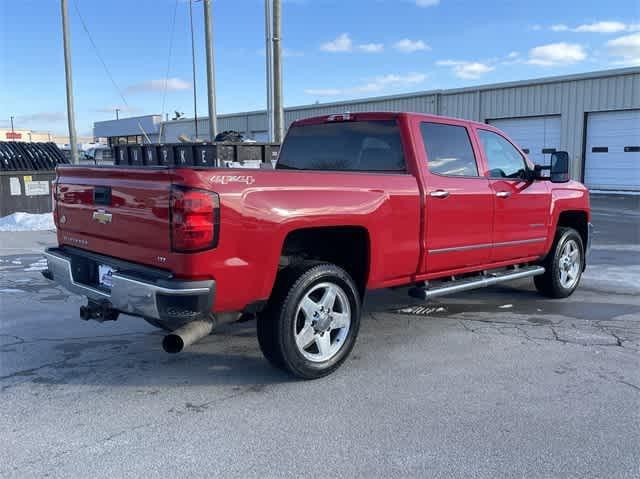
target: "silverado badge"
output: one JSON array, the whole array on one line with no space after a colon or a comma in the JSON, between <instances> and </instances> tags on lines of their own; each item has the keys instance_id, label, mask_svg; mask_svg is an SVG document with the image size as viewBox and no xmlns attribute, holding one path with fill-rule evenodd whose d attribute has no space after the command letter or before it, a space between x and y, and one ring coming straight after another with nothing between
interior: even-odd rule
<instances>
[{"instance_id":1,"label":"silverado badge","mask_svg":"<svg viewBox=\"0 0 640 479\"><path fill-rule=\"evenodd\" d=\"M112 214L103 209L100 209L94 212L93 213L93 219L101 224L104 224L111 223L112 219Z\"/></svg>"}]
</instances>

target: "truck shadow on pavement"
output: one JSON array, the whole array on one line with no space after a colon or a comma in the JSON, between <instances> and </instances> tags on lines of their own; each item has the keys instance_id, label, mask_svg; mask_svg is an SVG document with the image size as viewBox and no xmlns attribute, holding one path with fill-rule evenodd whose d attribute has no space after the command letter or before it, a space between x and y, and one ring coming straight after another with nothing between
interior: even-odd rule
<instances>
[{"instance_id":1,"label":"truck shadow on pavement","mask_svg":"<svg viewBox=\"0 0 640 479\"><path fill-rule=\"evenodd\" d=\"M579 290L571 297L564 299L551 299L543 297L527 282L515 283L498 285L434 299L429 301L421 301L408 297L405 289L375 291L368 295L365 310L372 313L387 312L405 314L415 314L415 310L424 315L438 317L453 317L460 313L493 313L497 315L514 314L537 316L551 314L582 320L603 321L611 320L622 315L640 313L640 306L615 302L610 300L599 302L586 290Z\"/></svg>"},{"instance_id":2,"label":"truck shadow on pavement","mask_svg":"<svg viewBox=\"0 0 640 479\"><path fill-rule=\"evenodd\" d=\"M291 377L271 366L262 356L255 338L255 324L247 323L240 325L228 325L219 333L211 335L189 349L177 355L167 355L160 347L163 334L159 332L132 333L127 335L97 335L92 338L62 338L54 340L38 339L21 341L15 336L13 342L4 341L0 348L4 363L0 377L0 392L28 383L46 386L51 389L64 385L142 387L146 389L158 386L180 387L206 385L250 386L259 389L268 385L293 381ZM31 367L11 367L11 362L19 363L19 356L37 358L38 364Z\"/></svg>"},{"instance_id":3,"label":"truck shadow on pavement","mask_svg":"<svg viewBox=\"0 0 640 479\"><path fill-rule=\"evenodd\" d=\"M70 318L49 324L32 338L0 333L0 392L27 386L39 392L55 389L62 386L118 386L137 389L152 394L163 387L220 386L233 392L234 388L258 390L272 384L297 381L271 365L263 357L256 338L255 321L221 326L219 330L180 354L168 355L160 348L164 332L149 329L140 319L126 316L116 323L92 324L79 322L74 325L66 321L79 321ZM531 285L514 283L441 298L430 302L413 301L403 290L371 292L366 299L362 325L376 318L377 313L391 313L387 328L409 328L406 321L394 321L410 315L431 319L474 320L467 313L481 316L484 322L487 314L501 322L522 322L537 326L548 326L551 322L581 320L580 324L614 321L609 326L617 323L616 316L640 314L640 307L636 304L623 304L609 300L600 302L588 292L578 291L573 297L563 300L549 300L538 295ZM63 322L65 334L54 333ZM20 328L10 332L20 335Z\"/></svg>"}]
</instances>

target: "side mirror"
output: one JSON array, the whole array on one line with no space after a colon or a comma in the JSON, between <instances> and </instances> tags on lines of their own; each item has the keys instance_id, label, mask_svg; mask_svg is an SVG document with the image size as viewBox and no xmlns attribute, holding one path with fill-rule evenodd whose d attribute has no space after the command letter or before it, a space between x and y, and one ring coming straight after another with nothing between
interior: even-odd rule
<instances>
[{"instance_id":1,"label":"side mirror","mask_svg":"<svg viewBox=\"0 0 640 479\"><path fill-rule=\"evenodd\" d=\"M529 181L538 180L549 180L549 174L548 172L550 168L549 166L543 166L535 163L533 170L528 170L529 174Z\"/></svg>"},{"instance_id":2,"label":"side mirror","mask_svg":"<svg viewBox=\"0 0 640 479\"><path fill-rule=\"evenodd\" d=\"M565 151L557 151L551 154L551 159L550 174L549 181L556 183L563 183L569 181L569 154Z\"/></svg>"}]
</instances>

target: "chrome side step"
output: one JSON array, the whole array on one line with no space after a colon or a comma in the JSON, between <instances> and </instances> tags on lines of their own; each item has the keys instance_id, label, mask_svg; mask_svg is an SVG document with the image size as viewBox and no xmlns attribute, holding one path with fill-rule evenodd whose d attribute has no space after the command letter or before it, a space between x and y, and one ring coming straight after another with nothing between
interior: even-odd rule
<instances>
[{"instance_id":1,"label":"chrome side step","mask_svg":"<svg viewBox=\"0 0 640 479\"><path fill-rule=\"evenodd\" d=\"M544 273L546 268L539 266L527 266L511 270L472 277L468 277L463 279L449 281L445 284L429 288L414 287L409 290L409 295L416 298L423 300L489 286L508 281L536 276Z\"/></svg>"}]
</instances>

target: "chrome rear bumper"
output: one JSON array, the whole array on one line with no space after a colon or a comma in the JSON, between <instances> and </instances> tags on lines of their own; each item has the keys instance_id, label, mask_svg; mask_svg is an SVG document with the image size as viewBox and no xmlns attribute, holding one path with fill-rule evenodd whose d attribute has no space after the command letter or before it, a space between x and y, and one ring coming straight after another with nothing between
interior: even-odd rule
<instances>
[{"instance_id":1,"label":"chrome rear bumper","mask_svg":"<svg viewBox=\"0 0 640 479\"><path fill-rule=\"evenodd\" d=\"M188 320L201 318L211 311L215 297L215 280L200 281L185 281L176 279L139 277L135 274L135 265L128 267L126 273L116 270L112 275L112 286L110 290L77 281L72 266L75 255L59 248L49 248L44 253L48 266L45 276L71 292L85 296L96 302L108 302L112 308L127 314L162 320ZM109 264L107 259L104 264Z\"/></svg>"}]
</instances>

